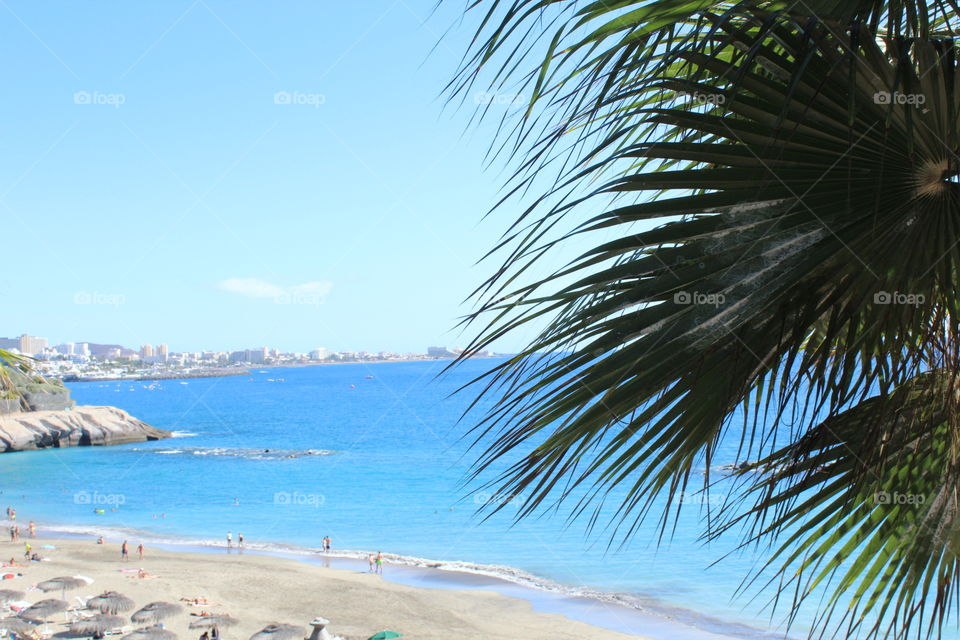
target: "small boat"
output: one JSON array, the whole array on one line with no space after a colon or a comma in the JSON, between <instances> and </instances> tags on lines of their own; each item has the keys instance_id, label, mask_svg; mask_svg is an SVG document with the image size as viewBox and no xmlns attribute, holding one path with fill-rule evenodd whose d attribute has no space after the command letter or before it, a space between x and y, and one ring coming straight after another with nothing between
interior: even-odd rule
<instances>
[{"instance_id":1,"label":"small boat","mask_svg":"<svg viewBox=\"0 0 960 640\"><path fill-rule=\"evenodd\" d=\"M369 375L364 378L369 380L371 379L374 379L374 376L370 375Z\"/></svg>"}]
</instances>

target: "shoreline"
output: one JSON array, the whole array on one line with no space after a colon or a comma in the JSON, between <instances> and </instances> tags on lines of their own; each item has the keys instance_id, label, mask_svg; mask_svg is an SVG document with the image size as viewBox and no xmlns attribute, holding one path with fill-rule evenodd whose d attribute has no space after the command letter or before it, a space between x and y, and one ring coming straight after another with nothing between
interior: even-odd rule
<instances>
[{"instance_id":1,"label":"shoreline","mask_svg":"<svg viewBox=\"0 0 960 640\"><path fill-rule=\"evenodd\" d=\"M136 628L127 617L134 609L156 600L183 604L183 612L163 619L164 627L183 640L196 637L200 632L187 626L205 614L229 615L236 621L222 632L227 640L240 640L272 623L289 623L300 627L294 638L309 634L309 621L319 617L328 618L330 632L347 640L362 640L379 631L396 630L411 640L445 640L453 636L465 640L638 640L641 636L628 635L569 620L561 615L534 611L529 601L480 590L458 589L434 589L412 586L347 569L321 566L274 555L250 553L213 553L211 549L168 551L163 546L145 544L145 557L137 558L137 540L130 539L130 558L122 558L116 541L101 545L92 540L42 536L8 544L15 558L26 541L43 556L43 561L17 563L5 585L26 591L24 606L52 597L62 597L75 606L104 591L116 591L133 600L133 608L121 611L124 634ZM86 584L52 596L30 586L59 575L84 575ZM41 626L52 640L65 637L67 616L58 613ZM203 600L198 604L183 603L198 598Z\"/></svg>"},{"instance_id":2,"label":"shoreline","mask_svg":"<svg viewBox=\"0 0 960 640\"><path fill-rule=\"evenodd\" d=\"M636 595L610 592L584 587L570 587L513 567L456 561L445 561L383 553L387 568L382 578L388 582L411 587L452 591L482 591L525 601L538 613L561 615L568 620L608 631L651 640L756 640L789 639L783 632L769 631L715 618L684 608ZM125 539L141 541L148 547L172 552L229 557L247 555L283 558L305 565L368 575L366 559L371 552L352 550L333 550L327 555L318 549L277 542L248 542L241 554L235 545L231 552L222 541L166 536L147 531L94 526L49 524L39 527L41 537L69 541L93 541L99 534L115 546Z\"/></svg>"}]
</instances>

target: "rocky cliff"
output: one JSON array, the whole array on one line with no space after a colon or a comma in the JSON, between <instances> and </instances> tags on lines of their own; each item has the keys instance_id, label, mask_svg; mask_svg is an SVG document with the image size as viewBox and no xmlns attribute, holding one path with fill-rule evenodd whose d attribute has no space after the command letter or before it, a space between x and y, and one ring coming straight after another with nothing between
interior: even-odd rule
<instances>
[{"instance_id":1,"label":"rocky cliff","mask_svg":"<svg viewBox=\"0 0 960 640\"><path fill-rule=\"evenodd\" d=\"M154 440L170 437L172 433L151 426L131 416L121 409L105 406L77 406L69 410L24 412L0 415L0 452L4 452L74 446L97 446Z\"/></svg>"}]
</instances>

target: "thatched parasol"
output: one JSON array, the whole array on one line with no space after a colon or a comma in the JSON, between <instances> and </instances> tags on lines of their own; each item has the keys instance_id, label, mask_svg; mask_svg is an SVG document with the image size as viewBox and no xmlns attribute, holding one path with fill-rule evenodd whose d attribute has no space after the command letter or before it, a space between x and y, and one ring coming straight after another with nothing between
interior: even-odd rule
<instances>
[{"instance_id":1,"label":"thatched parasol","mask_svg":"<svg viewBox=\"0 0 960 640\"><path fill-rule=\"evenodd\" d=\"M63 596L66 590L71 590L79 588L88 584L87 579L73 576L63 576L40 582L35 586L45 592L60 590Z\"/></svg>"},{"instance_id":2,"label":"thatched parasol","mask_svg":"<svg viewBox=\"0 0 960 640\"><path fill-rule=\"evenodd\" d=\"M121 640L177 640L177 635L166 629L157 626L147 627L148 628L139 629L122 637Z\"/></svg>"},{"instance_id":3,"label":"thatched parasol","mask_svg":"<svg viewBox=\"0 0 960 640\"><path fill-rule=\"evenodd\" d=\"M290 640L294 638L303 638L305 634L305 628L291 624L277 623L270 623L258 632L252 635L249 640Z\"/></svg>"},{"instance_id":4,"label":"thatched parasol","mask_svg":"<svg viewBox=\"0 0 960 640\"><path fill-rule=\"evenodd\" d=\"M189 628L192 629L213 628L228 627L238 624L239 620L227 614L211 614L213 615L200 616L190 623Z\"/></svg>"},{"instance_id":5,"label":"thatched parasol","mask_svg":"<svg viewBox=\"0 0 960 640\"><path fill-rule=\"evenodd\" d=\"M105 614L101 614L88 618L76 620L70 624L70 631L75 634L86 636L90 636L122 627L125 621L120 616Z\"/></svg>"},{"instance_id":6,"label":"thatched parasol","mask_svg":"<svg viewBox=\"0 0 960 640\"><path fill-rule=\"evenodd\" d=\"M37 602L19 613L19 617L26 620L41 622L46 622L58 614L66 611L69 607L69 603L63 600L57 599L46 599Z\"/></svg>"},{"instance_id":7,"label":"thatched parasol","mask_svg":"<svg viewBox=\"0 0 960 640\"><path fill-rule=\"evenodd\" d=\"M180 605L172 602L158 601L149 603L137 611L131 616L131 620L136 623L155 623L172 616L180 614L184 608Z\"/></svg>"},{"instance_id":8,"label":"thatched parasol","mask_svg":"<svg viewBox=\"0 0 960 640\"><path fill-rule=\"evenodd\" d=\"M36 630L36 625L27 620L19 618L4 618L0 620L0 629L5 629L10 632L16 634L21 634L30 633Z\"/></svg>"},{"instance_id":9,"label":"thatched parasol","mask_svg":"<svg viewBox=\"0 0 960 640\"><path fill-rule=\"evenodd\" d=\"M10 589L0 589L0 604L5 604L23 599L26 594L22 591Z\"/></svg>"},{"instance_id":10,"label":"thatched parasol","mask_svg":"<svg viewBox=\"0 0 960 640\"><path fill-rule=\"evenodd\" d=\"M86 606L90 609L96 609L104 613L116 614L117 612L131 610L134 606L134 601L130 598L121 594L116 591L107 591L88 600Z\"/></svg>"}]
</instances>

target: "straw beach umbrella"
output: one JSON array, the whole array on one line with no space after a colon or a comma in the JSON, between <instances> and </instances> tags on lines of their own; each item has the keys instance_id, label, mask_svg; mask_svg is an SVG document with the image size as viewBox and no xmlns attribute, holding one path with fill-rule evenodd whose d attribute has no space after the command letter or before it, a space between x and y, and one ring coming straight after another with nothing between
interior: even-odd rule
<instances>
[{"instance_id":1,"label":"straw beach umbrella","mask_svg":"<svg viewBox=\"0 0 960 640\"><path fill-rule=\"evenodd\" d=\"M64 600L56 599L46 599L37 602L21 612L20 611L19 617L26 620L40 622L46 622L50 620L58 614L66 611L69 607L69 603Z\"/></svg>"},{"instance_id":2,"label":"straw beach umbrella","mask_svg":"<svg viewBox=\"0 0 960 640\"><path fill-rule=\"evenodd\" d=\"M34 604L20 612L19 617L26 620L44 623L44 632L46 632L46 623L58 614L66 611L69 607L69 603L63 600L55 599L45 599Z\"/></svg>"},{"instance_id":3,"label":"straw beach umbrella","mask_svg":"<svg viewBox=\"0 0 960 640\"><path fill-rule=\"evenodd\" d=\"M66 590L71 590L79 588L88 584L87 579L79 576L63 576L44 581L37 584L36 587L45 592L60 590L63 598Z\"/></svg>"},{"instance_id":4,"label":"straw beach umbrella","mask_svg":"<svg viewBox=\"0 0 960 640\"><path fill-rule=\"evenodd\" d=\"M124 623L124 619L117 615L103 614L99 614L90 618L82 619L72 622L69 628L72 633L85 636L91 636L98 633L104 633L108 631L122 627Z\"/></svg>"},{"instance_id":5,"label":"straw beach umbrella","mask_svg":"<svg viewBox=\"0 0 960 640\"><path fill-rule=\"evenodd\" d=\"M305 628L291 624L277 623L270 623L258 632L250 636L249 640L290 640L297 637L302 638L305 634Z\"/></svg>"},{"instance_id":6,"label":"straw beach umbrella","mask_svg":"<svg viewBox=\"0 0 960 640\"><path fill-rule=\"evenodd\" d=\"M176 603L161 601L155 601L149 603L131 615L131 621L138 623L155 623L172 616L180 614L183 610L182 606Z\"/></svg>"},{"instance_id":7,"label":"straw beach umbrella","mask_svg":"<svg viewBox=\"0 0 960 640\"><path fill-rule=\"evenodd\" d=\"M177 640L177 635L166 629L156 626L152 626L134 631L122 637L121 640Z\"/></svg>"},{"instance_id":8,"label":"straw beach umbrella","mask_svg":"<svg viewBox=\"0 0 960 640\"><path fill-rule=\"evenodd\" d=\"M0 629L4 629L16 635L29 634L36 630L36 625L30 621L19 618L5 618L0 620Z\"/></svg>"},{"instance_id":9,"label":"straw beach umbrella","mask_svg":"<svg viewBox=\"0 0 960 640\"><path fill-rule=\"evenodd\" d=\"M190 623L189 628L192 629L217 628L233 626L239 623L238 619L233 617L228 614L213 614L211 615L201 616Z\"/></svg>"},{"instance_id":10,"label":"straw beach umbrella","mask_svg":"<svg viewBox=\"0 0 960 640\"><path fill-rule=\"evenodd\" d=\"M22 591L11 589L0 589L0 604L7 604L7 603L23 599L26 594Z\"/></svg>"},{"instance_id":11,"label":"straw beach umbrella","mask_svg":"<svg viewBox=\"0 0 960 640\"><path fill-rule=\"evenodd\" d=\"M130 598L121 594L116 591L107 591L99 595L89 599L86 606L90 609L96 609L104 613L116 614L121 611L128 611L134 607L134 601Z\"/></svg>"}]
</instances>

